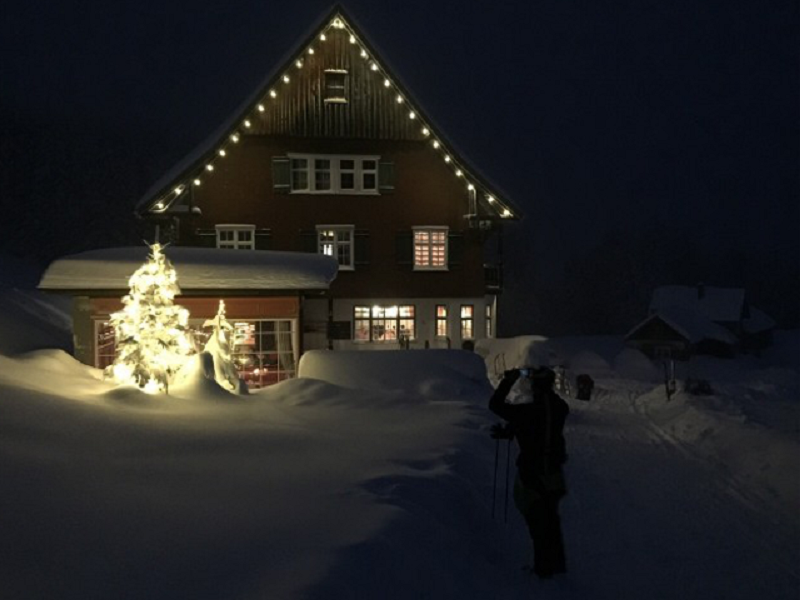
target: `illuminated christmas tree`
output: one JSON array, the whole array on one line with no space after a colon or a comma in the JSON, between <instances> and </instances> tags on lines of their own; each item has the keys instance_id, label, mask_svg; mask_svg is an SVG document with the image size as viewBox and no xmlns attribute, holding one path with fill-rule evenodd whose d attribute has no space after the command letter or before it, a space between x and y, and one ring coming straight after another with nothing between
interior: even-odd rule
<instances>
[{"instance_id":1,"label":"illuminated christmas tree","mask_svg":"<svg viewBox=\"0 0 800 600\"><path fill-rule=\"evenodd\" d=\"M106 376L121 384L135 384L149 393L167 392L172 377L181 367L194 349L188 329L188 310L174 303L175 296L180 293L175 269L163 253L161 244L156 243L150 246L151 252L148 260L129 279L130 293L121 299L124 306L122 310L111 315L110 321L115 330L116 352L114 363L106 369Z\"/></svg>"}]
</instances>

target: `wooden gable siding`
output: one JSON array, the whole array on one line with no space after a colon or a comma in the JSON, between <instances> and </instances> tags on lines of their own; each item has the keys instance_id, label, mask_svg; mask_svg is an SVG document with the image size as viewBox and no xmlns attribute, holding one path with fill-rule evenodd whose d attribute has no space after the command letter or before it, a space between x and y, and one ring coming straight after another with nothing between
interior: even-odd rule
<instances>
[{"instance_id":1,"label":"wooden gable siding","mask_svg":"<svg viewBox=\"0 0 800 600\"><path fill-rule=\"evenodd\" d=\"M371 71L372 57L365 59L360 56L360 46L349 43L348 31L329 28L326 33L326 40L314 44L315 54L304 54L302 69L291 64L284 73L290 77L289 84L279 80L273 87L278 96L273 99L267 95L262 101L265 111L253 113L253 125L247 134L317 137L410 140L423 140L420 121L409 117L409 107L396 103L397 89L384 87L384 73ZM348 102L344 104L325 103L324 75L325 69L342 69L348 71L347 82Z\"/></svg>"},{"instance_id":2,"label":"wooden gable siding","mask_svg":"<svg viewBox=\"0 0 800 600\"><path fill-rule=\"evenodd\" d=\"M341 271L331 286L332 297L443 296L482 296L485 290L481 235L475 230L470 230L464 217L468 209L467 191L462 179L456 178L447 166L425 142L255 136L246 136L201 186L193 190L195 204L203 214L185 221L180 228L180 245L202 246L207 242L196 232L211 232L218 224L246 224L270 232L269 250L278 251L309 251L308 241L311 236L316 247L316 225L352 225L367 247L353 272ZM319 194L295 194L275 191L272 177L272 158L289 153L376 155L394 165L395 183L393 192L377 195ZM410 263L398 260L398 236L410 234L414 226L446 226L452 235L453 251L459 246L459 261L447 272L413 272Z\"/></svg>"}]
</instances>

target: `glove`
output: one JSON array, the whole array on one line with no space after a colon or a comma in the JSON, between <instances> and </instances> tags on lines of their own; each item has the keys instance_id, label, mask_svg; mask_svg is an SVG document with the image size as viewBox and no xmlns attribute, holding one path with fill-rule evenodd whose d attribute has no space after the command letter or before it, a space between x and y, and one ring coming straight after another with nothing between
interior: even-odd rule
<instances>
[{"instance_id":1,"label":"glove","mask_svg":"<svg viewBox=\"0 0 800 600\"><path fill-rule=\"evenodd\" d=\"M506 425L498 423L491 427L491 433L490 435L492 439L500 440L501 439L512 439L514 435L510 425Z\"/></svg>"}]
</instances>

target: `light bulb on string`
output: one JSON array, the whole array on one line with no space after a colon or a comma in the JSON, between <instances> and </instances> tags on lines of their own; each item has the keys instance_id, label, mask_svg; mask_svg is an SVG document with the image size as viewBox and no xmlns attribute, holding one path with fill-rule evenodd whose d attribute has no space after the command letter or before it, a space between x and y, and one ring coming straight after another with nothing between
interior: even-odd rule
<instances>
[{"instance_id":1,"label":"light bulb on string","mask_svg":"<svg viewBox=\"0 0 800 600\"><path fill-rule=\"evenodd\" d=\"M264 112L265 110L265 106L263 104L259 104L258 107L257 106L259 112Z\"/></svg>"},{"instance_id":2,"label":"light bulb on string","mask_svg":"<svg viewBox=\"0 0 800 600\"><path fill-rule=\"evenodd\" d=\"M273 97L273 99L277 97L277 92L274 90L270 90L269 94L272 99Z\"/></svg>"},{"instance_id":3,"label":"light bulb on string","mask_svg":"<svg viewBox=\"0 0 800 600\"><path fill-rule=\"evenodd\" d=\"M220 149L218 153L221 157L225 157L226 155L227 154L225 149Z\"/></svg>"},{"instance_id":4,"label":"light bulb on string","mask_svg":"<svg viewBox=\"0 0 800 600\"><path fill-rule=\"evenodd\" d=\"M205 168L206 168L207 171L211 172L214 170L214 166L211 164L207 164Z\"/></svg>"}]
</instances>

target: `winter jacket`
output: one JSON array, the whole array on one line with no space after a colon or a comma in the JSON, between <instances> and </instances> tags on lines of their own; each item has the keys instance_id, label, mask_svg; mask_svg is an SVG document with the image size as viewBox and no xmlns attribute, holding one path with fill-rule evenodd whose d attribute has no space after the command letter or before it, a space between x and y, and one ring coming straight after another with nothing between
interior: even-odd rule
<instances>
[{"instance_id":1,"label":"winter jacket","mask_svg":"<svg viewBox=\"0 0 800 600\"><path fill-rule=\"evenodd\" d=\"M567 403L548 386L542 387L534 386L533 402L521 404L507 404L505 400L514 384L519 377L519 371L511 371L500 383L491 398L489 405L490 410L508 422L512 432L519 446L520 452L516 463L521 481L527 486L540 491L561 492L565 491L561 468L567 458L563 429L569 410Z\"/></svg>"}]
</instances>

